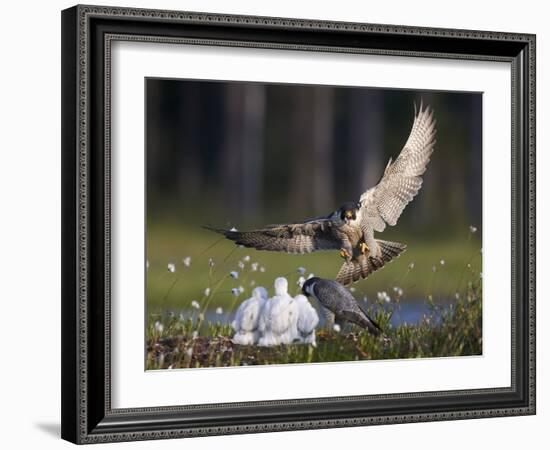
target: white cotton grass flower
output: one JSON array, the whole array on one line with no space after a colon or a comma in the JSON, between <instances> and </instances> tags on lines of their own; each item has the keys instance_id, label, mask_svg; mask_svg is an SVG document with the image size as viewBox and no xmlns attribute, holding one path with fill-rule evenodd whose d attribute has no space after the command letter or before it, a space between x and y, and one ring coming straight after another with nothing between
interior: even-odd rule
<instances>
[{"instance_id":1,"label":"white cotton grass flower","mask_svg":"<svg viewBox=\"0 0 550 450\"><path fill-rule=\"evenodd\" d=\"M238 289L239 293L243 293L244 291L244 287L242 286L240 286L236 289Z\"/></svg>"},{"instance_id":2,"label":"white cotton grass flower","mask_svg":"<svg viewBox=\"0 0 550 450\"><path fill-rule=\"evenodd\" d=\"M412 262L408 265L408 269L411 270L413 270L415 266L415 264L416 263Z\"/></svg>"},{"instance_id":3,"label":"white cotton grass flower","mask_svg":"<svg viewBox=\"0 0 550 450\"><path fill-rule=\"evenodd\" d=\"M197 339L199 334L197 330L194 330L192 333L192 338L193 340Z\"/></svg>"},{"instance_id":4,"label":"white cotton grass flower","mask_svg":"<svg viewBox=\"0 0 550 450\"><path fill-rule=\"evenodd\" d=\"M404 292L402 288L394 285L393 290L396 294L398 297L402 297Z\"/></svg>"},{"instance_id":5,"label":"white cotton grass flower","mask_svg":"<svg viewBox=\"0 0 550 450\"><path fill-rule=\"evenodd\" d=\"M244 262L243 261L239 261L238 264L237 263L239 269L243 270L245 266Z\"/></svg>"},{"instance_id":6,"label":"white cotton grass flower","mask_svg":"<svg viewBox=\"0 0 550 450\"><path fill-rule=\"evenodd\" d=\"M176 267L175 264L170 262L169 264L168 262L167 269L170 273L174 273L176 271Z\"/></svg>"},{"instance_id":7,"label":"white cotton grass flower","mask_svg":"<svg viewBox=\"0 0 550 450\"><path fill-rule=\"evenodd\" d=\"M262 266L259 268L260 272L264 273L266 270L264 266Z\"/></svg>"},{"instance_id":8,"label":"white cotton grass flower","mask_svg":"<svg viewBox=\"0 0 550 450\"><path fill-rule=\"evenodd\" d=\"M304 267L298 267L297 270L297 272L301 275L305 274L306 270Z\"/></svg>"},{"instance_id":9,"label":"white cotton grass flower","mask_svg":"<svg viewBox=\"0 0 550 450\"><path fill-rule=\"evenodd\" d=\"M192 308L197 309L197 310L200 309L200 305L198 301L194 300L191 303Z\"/></svg>"},{"instance_id":10,"label":"white cotton grass flower","mask_svg":"<svg viewBox=\"0 0 550 450\"><path fill-rule=\"evenodd\" d=\"M470 225L469 230L471 234L473 234L477 232L477 227L476 227L472 225Z\"/></svg>"},{"instance_id":11,"label":"white cotton grass flower","mask_svg":"<svg viewBox=\"0 0 550 450\"><path fill-rule=\"evenodd\" d=\"M182 260L182 262L185 267L189 267L191 263L191 257L189 256L185 256Z\"/></svg>"},{"instance_id":12,"label":"white cotton grass flower","mask_svg":"<svg viewBox=\"0 0 550 450\"><path fill-rule=\"evenodd\" d=\"M157 320L154 324L154 328L157 333L161 334L163 332L164 328L163 324L158 321Z\"/></svg>"},{"instance_id":13,"label":"white cotton grass flower","mask_svg":"<svg viewBox=\"0 0 550 450\"><path fill-rule=\"evenodd\" d=\"M389 302L391 301L391 297L388 295L386 291L381 291L383 292L378 292L377 295L378 300L381 301Z\"/></svg>"},{"instance_id":14,"label":"white cotton grass flower","mask_svg":"<svg viewBox=\"0 0 550 450\"><path fill-rule=\"evenodd\" d=\"M190 358L192 357L193 353L193 347L189 347L186 351L187 356Z\"/></svg>"},{"instance_id":15,"label":"white cotton grass flower","mask_svg":"<svg viewBox=\"0 0 550 450\"><path fill-rule=\"evenodd\" d=\"M236 271L231 271L229 275L230 275L230 277L234 279L238 279L239 275L240 274Z\"/></svg>"},{"instance_id":16,"label":"white cotton grass flower","mask_svg":"<svg viewBox=\"0 0 550 450\"><path fill-rule=\"evenodd\" d=\"M259 264L256 262L255 262L251 264L251 271L255 272L256 270L257 272Z\"/></svg>"},{"instance_id":17,"label":"white cotton grass flower","mask_svg":"<svg viewBox=\"0 0 550 450\"><path fill-rule=\"evenodd\" d=\"M433 266L432 267L432 272L434 272L435 273L437 269L435 265Z\"/></svg>"},{"instance_id":18,"label":"white cotton grass flower","mask_svg":"<svg viewBox=\"0 0 550 450\"><path fill-rule=\"evenodd\" d=\"M339 333L341 330L341 326L339 324L335 323L333 326L333 330L337 333Z\"/></svg>"},{"instance_id":19,"label":"white cotton grass flower","mask_svg":"<svg viewBox=\"0 0 550 450\"><path fill-rule=\"evenodd\" d=\"M209 296L211 292L211 288L209 287L207 287L204 292L204 294L207 298Z\"/></svg>"},{"instance_id":20,"label":"white cotton grass flower","mask_svg":"<svg viewBox=\"0 0 550 450\"><path fill-rule=\"evenodd\" d=\"M249 255L245 255L243 258L243 262L249 262L251 258L250 257Z\"/></svg>"},{"instance_id":21,"label":"white cotton grass flower","mask_svg":"<svg viewBox=\"0 0 550 450\"><path fill-rule=\"evenodd\" d=\"M218 315L222 315L223 313L223 308L221 307L217 307L215 311L216 314Z\"/></svg>"},{"instance_id":22,"label":"white cotton grass flower","mask_svg":"<svg viewBox=\"0 0 550 450\"><path fill-rule=\"evenodd\" d=\"M443 259L440 260L440 265L443 266L445 265L445 260Z\"/></svg>"},{"instance_id":23,"label":"white cotton grass flower","mask_svg":"<svg viewBox=\"0 0 550 450\"><path fill-rule=\"evenodd\" d=\"M304 277L302 276L300 276L297 281L296 284L301 288L305 282L306 281Z\"/></svg>"},{"instance_id":24,"label":"white cotton grass flower","mask_svg":"<svg viewBox=\"0 0 550 450\"><path fill-rule=\"evenodd\" d=\"M458 300L460 299L460 295L457 291L454 295L455 299Z\"/></svg>"},{"instance_id":25,"label":"white cotton grass flower","mask_svg":"<svg viewBox=\"0 0 550 450\"><path fill-rule=\"evenodd\" d=\"M211 256L208 261L209 268L210 267L214 267L215 263L213 258Z\"/></svg>"}]
</instances>

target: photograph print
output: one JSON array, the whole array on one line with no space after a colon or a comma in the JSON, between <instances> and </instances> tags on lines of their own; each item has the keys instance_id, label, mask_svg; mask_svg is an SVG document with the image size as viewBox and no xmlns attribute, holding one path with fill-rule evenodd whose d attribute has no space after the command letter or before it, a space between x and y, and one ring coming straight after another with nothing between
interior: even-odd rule
<instances>
[{"instance_id":1,"label":"photograph print","mask_svg":"<svg viewBox=\"0 0 550 450\"><path fill-rule=\"evenodd\" d=\"M420 358L467 357L482 355L482 94L478 92L437 91L228 81L147 78L145 82L146 118L146 281L145 368L149 370Z\"/></svg>"}]
</instances>

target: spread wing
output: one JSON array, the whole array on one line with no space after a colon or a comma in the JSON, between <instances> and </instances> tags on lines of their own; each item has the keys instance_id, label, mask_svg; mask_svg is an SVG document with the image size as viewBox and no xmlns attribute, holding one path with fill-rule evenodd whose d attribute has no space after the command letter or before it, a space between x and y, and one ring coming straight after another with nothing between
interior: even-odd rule
<instances>
[{"instance_id":1,"label":"spread wing","mask_svg":"<svg viewBox=\"0 0 550 450\"><path fill-rule=\"evenodd\" d=\"M301 254L321 250L332 250L341 248L341 243L333 231L333 222L328 218L324 218L301 223L277 225L269 226L265 228L261 229L246 231L227 230L223 229L207 228L222 234L227 238L234 241L236 244L260 250L277 251Z\"/></svg>"},{"instance_id":2,"label":"spread wing","mask_svg":"<svg viewBox=\"0 0 550 450\"><path fill-rule=\"evenodd\" d=\"M419 111L415 112L415 116L411 132L401 152L395 161L390 160L379 183L374 187L368 190L361 196L360 201L359 219L364 232L371 234L373 230L380 232L384 230L387 224L394 226L406 205L411 201L418 192L422 184L422 176L426 169L435 145L436 124L432 112L429 107L423 108L421 104Z\"/></svg>"}]
</instances>

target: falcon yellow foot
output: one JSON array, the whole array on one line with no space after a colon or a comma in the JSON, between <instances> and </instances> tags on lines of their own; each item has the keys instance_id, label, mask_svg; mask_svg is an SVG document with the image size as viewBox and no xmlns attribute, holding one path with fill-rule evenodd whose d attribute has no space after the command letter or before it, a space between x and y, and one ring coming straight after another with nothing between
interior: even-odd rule
<instances>
[{"instance_id":1,"label":"falcon yellow foot","mask_svg":"<svg viewBox=\"0 0 550 450\"><path fill-rule=\"evenodd\" d=\"M348 251L344 248L341 248L340 251L340 256L347 261L349 261L352 257Z\"/></svg>"},{"instance_id":2,"label":"falcon yellow foot","mask_svg":"<svg viewBox=\"0 0 550 450\"><path fill-rule=\"evenodd\" d=\"M363 255L370 251L370 250L366 243L364 242L362 242L359 244L360 250Z\"/></svg>"}]
</instances>

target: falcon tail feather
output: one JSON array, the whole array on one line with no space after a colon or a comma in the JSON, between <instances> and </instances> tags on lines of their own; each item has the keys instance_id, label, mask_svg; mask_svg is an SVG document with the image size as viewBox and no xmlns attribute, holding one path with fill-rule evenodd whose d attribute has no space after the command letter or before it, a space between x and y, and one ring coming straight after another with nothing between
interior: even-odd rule
<instances>
[{"instance_id":1,"label":"falcon tail feather","mask_svg":"<svg viewBox=\"0 0 550 450\"><path fill-rule=\"evenodd\" d=\"M377 239L376 241L381 251L381 256L375 257L364 255L360 255L355 259L348 262L344 262L337 275L336 281L346 286L365 278L373 272L383 267L384 265L400 255L406 248L405 244Z\"/></svg>"}]
</instances>

